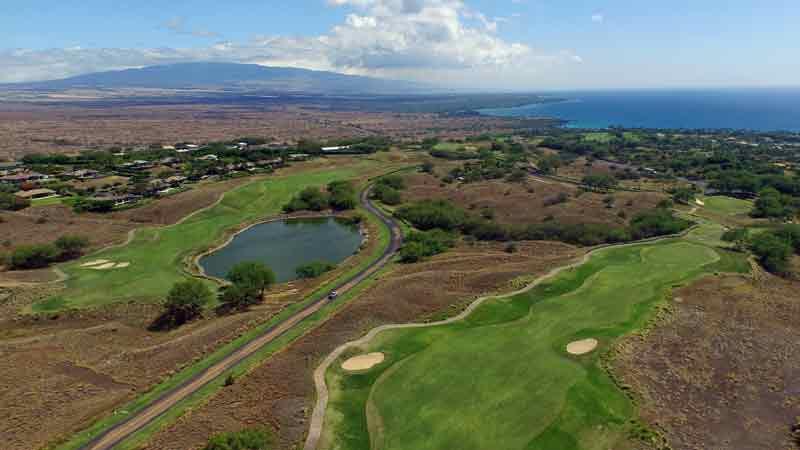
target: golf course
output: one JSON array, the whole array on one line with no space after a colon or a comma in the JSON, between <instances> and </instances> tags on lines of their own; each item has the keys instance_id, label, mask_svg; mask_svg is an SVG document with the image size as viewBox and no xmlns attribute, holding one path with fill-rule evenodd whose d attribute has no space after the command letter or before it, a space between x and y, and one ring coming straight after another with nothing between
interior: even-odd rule
<instances>
[{"instance_id":1,"label":"golf course","mask_svg":"<svg viewBox=\"0 0 800 450\"><path fill-rule=\"evenodd\" d=\"M160 302L174 283L189 278L185 271L185 259L213 246L230 230L247 223L279 214L283 205L296 193L308 186L321 186L335 180L355 179L375 164L371 161L363 160L353 164L286 175L251 182L225 194L219 202L188 217L175 225L164 227L148 227L137 230L129 244L112 248L64 265L61 269L67 274L66 289L59 295L32 306L35 312L55 311L66 308L82 308L99 306L113 302Z\"/></svg>"},{"instance_id":2,"label":"golf course","mask_svg":"<svg viewBox=\"0 0 800 450\"><path fill-rule=\"evenodd\" d=\"M603 360L618 338L644 328L659 305L667 305L670 290L703 275L726 271L747 270L746 257L714 248L693 237L686 237L601 249L593 252L581 263L553 273L525 291L506 297L489 298L461 319L440 324L389 328L362 344L348 348L331 364L325 375L329 397L319 449L433 449L583 450L625 448L630 439L656 439L656 435L638 423L636 406L604 369ZM383 355L381 362L356 371L342 363L360 354ZM719 233L718 227L700 235Z\"/></svg>"}]
</instances>

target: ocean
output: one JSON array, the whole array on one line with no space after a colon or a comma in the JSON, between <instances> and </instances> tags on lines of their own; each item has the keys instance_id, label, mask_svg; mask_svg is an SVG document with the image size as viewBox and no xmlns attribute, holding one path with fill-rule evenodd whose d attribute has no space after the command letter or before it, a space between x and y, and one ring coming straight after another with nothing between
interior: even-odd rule
<instances>
[{"instance_id":1,"label":"ocean","mask_svg":"<svg viewBox=\"0 0 800 450\"><path fill-rule=\"evenodd\" d=\"M488 115L510 117L547 117L565 120L568 128L607 128L613 126L633 128L710 129L733 129L767 131L800 131L800 88L774 89L675 90L638 90L552 93L547 96L566 99L562 102L535 104L511 108L483 109L478 112Z\"/></svg>"}]
</instances>

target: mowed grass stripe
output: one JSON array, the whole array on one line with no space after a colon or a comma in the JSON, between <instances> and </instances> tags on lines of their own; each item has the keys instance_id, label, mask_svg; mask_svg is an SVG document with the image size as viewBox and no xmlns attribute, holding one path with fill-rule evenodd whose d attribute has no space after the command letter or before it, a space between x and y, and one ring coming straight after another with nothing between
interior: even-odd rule
<instances>
[{"instance_id":1,"label":"mowed grass stripe","mask_svg":"<svg viewBox=\"0 0 800 450\"><path fill-rule=\"evenodd\" d=\"M488 301L464 321L438 327L396 330L380 335L364 351L383 351L388 360L366 374L346 375L335 363L328 375L332 387L324 449L370 449L370 424L376 448L387 450L457 448L461 450L493 448L530 450L614 448L635 429L636 409L600 366L601 356L617 338L643 326L655 304L663 300L669 289L710 271L719 258L712 248L683 240L672 240L659 243L609 249L594 254L586 264L564 273L525 294ZM567 355L564 348L569 342L590 337L600 339L600 349L581 358ZM367 411L373 411L372 421L368 420ZM386 371L402 361L397 370Z\"/></svg>"}]
</instances>

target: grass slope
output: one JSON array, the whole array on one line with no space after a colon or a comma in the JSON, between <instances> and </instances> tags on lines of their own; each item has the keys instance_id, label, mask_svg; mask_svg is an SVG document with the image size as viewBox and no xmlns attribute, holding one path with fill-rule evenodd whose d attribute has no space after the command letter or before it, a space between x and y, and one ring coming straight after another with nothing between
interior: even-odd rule
<instances>
[{"instance_id":1,"label":"grass slope","mask_svg":"<svg viewBox=\"0 0 800 450\"><path fill-rule=\"evenodd\" d=\"M488 301L462 322L431 328L396 330L379 336L365 351L384 351L388 360L365 374L345 375L336 363L327 374L332 388L323 449L428 449L457 448L461 450L493 448L531 450L621 448L627 436L637 431L635 407L601 367L601 356L617 338L644 325L653 306L661 301L672 287L714 269L719 256L707 246L682 240L671 240L658 243L608 249L594 254L586 264L563 273L525 294ZM580 357L569 356L564 350L567 342L590 337L601 340L599 351Z\"/></svg>"},{"instance_id":2,"label":"grass slope","mask_svg":"<svg viewBox=\"0 0 800 450\"><path fill-rule=\"evenodd\" d=\"M49 300L32 306L34 312L51 311L54 304L60 309L65 307L84 308L116 302L156 302L162 300L174 283L188 277L182 269L185 258L209 247L220 239L226 231L244 223L280 213L282 206L298 191L308 186L323 185L333 180L353 178L358 175L363 165L372 163L365 161L355 166L301 173L252 182L227 193L219 204L192 216L187 220L170 227L149 227L138 230L132 242L127 246L110 249L65 265L61 268L70 276L66 289L58 301ZM96 271L80 267L84 262L96 259L106 259L117 262L130 262L130 266L123 269Z\"/></svg>"}]
</instances>

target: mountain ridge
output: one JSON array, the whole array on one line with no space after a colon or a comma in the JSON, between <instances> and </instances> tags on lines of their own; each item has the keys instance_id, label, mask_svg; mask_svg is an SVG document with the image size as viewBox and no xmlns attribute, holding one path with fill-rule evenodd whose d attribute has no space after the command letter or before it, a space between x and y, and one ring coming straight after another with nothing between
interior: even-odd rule
<instances>
[{"instance_id":1,"label":"mountain ridge","mask_svg":"<svg viewBox=\"0 0 800 450\"><path fill-rule=\"evenodd\" d=\"M89 73L61 79L33 82L0 84L0 89L60 90L71 89L122 89L131 88L154 89L194 89L209 88L242 91L302 92L319 92L343 94L360 94L419 93L440 90L432 86L408 81L393 80L289 67L264 66L253 64L210 62L189 62Z\"/></svg>"}]
</instances>

